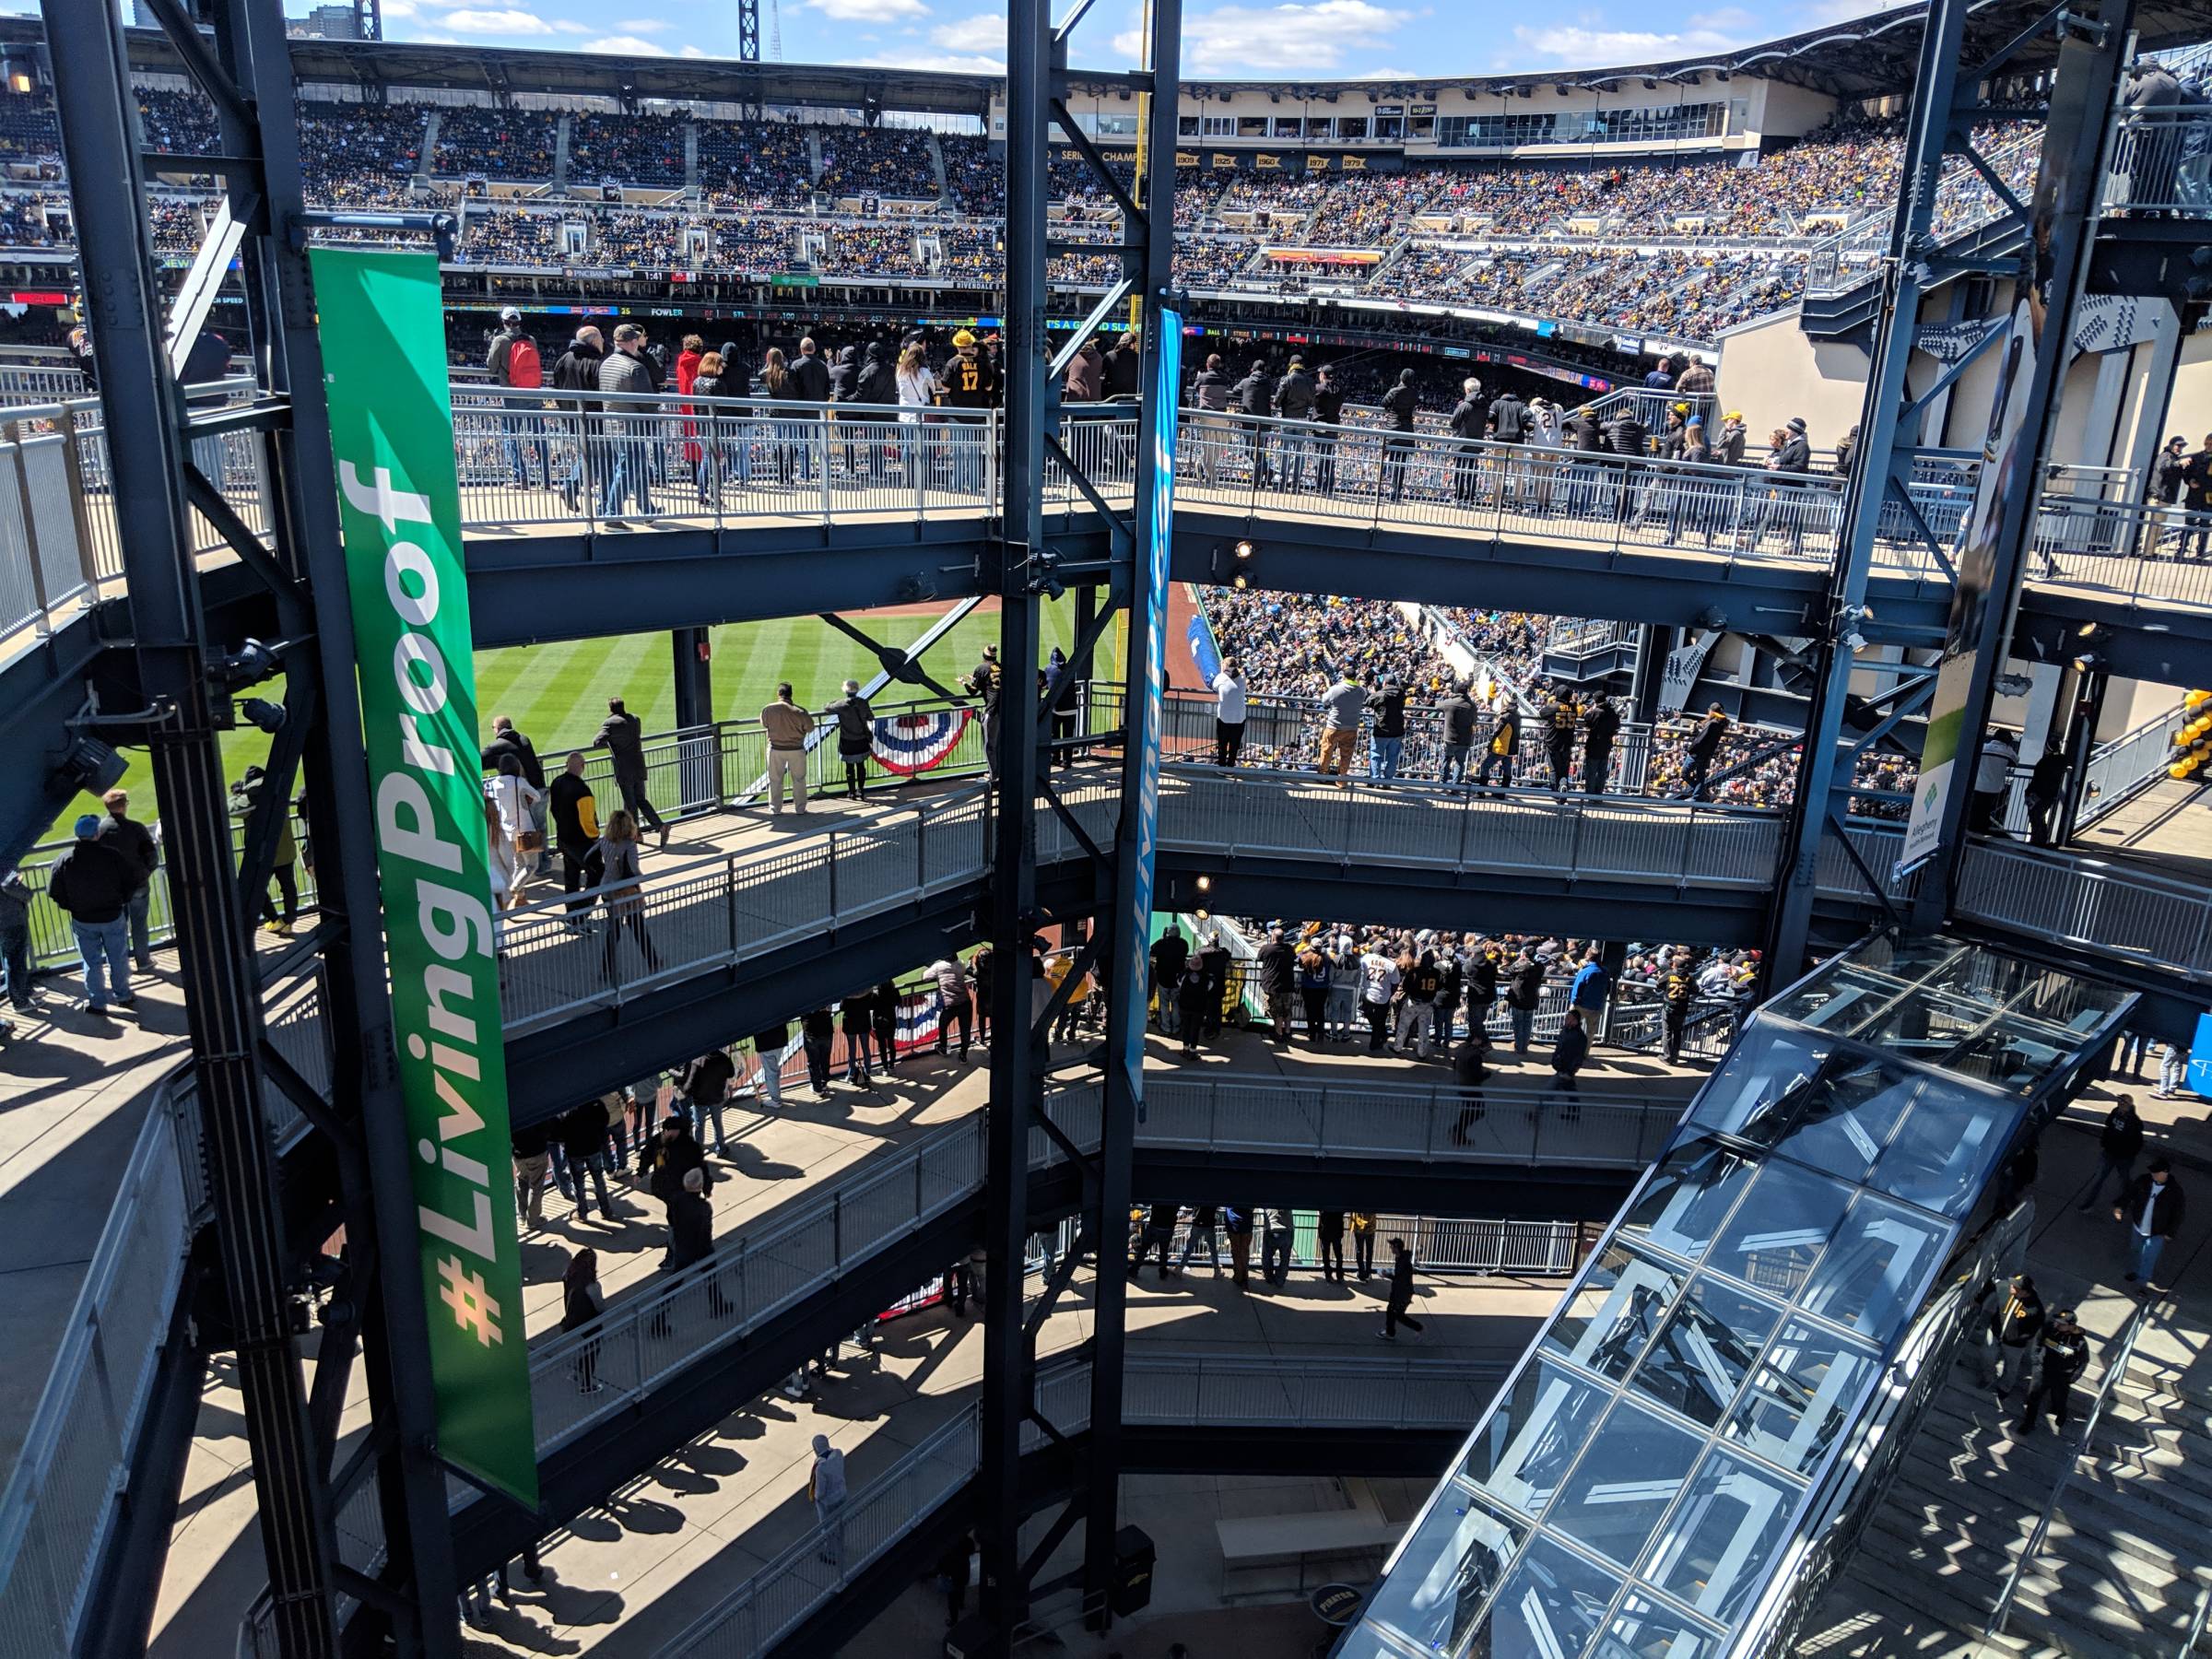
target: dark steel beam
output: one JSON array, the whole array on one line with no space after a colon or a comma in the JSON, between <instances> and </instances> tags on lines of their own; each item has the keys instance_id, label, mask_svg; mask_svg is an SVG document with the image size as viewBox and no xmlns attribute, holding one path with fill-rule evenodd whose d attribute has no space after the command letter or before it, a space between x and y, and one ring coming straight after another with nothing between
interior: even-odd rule
<instances>
[{"instance_id":1,"label":"dark steel beam","mask_svg":"<svg viewBox=\"0 0 2212 1659\"><path fill-rule=\"evenodd\" d=\"M43 0L46 38L109 441L112 489L143 686L161 712L149 731L156 788L163 818L171 898L226 1300L239 1335L237 1362L279 1640L288 1659L332 1653L336 1636L331 1591L334 1535L306 1414L304 1382L290 1334L291 1272L279 1219L256 1060L262 1031L258 984L237 886L186 501L182 399L165 361L147 206L135 161L141 146L120 16L114 7Z\"/></svg>"},{"instance_id":2,"label":"dark steel beam","mask_svg":"<svg viewBox=\"0 0 2212 1659\"><path fill-rule=\"evenodd\" d=\"M319 695L320 724L303 759L308 827L316 851L325 1020L332 1045L333 1115L358 1129L368 1165L367 1193L347 1182L348 1235L369 1245L379 1295L360 1309L361 1357L378 1426L386 1444L377 1487L387 1550L382 1579L394 1596L361 1618L388 1630L401 1654L453 1659L461 1652L446 1522L446 1479L439 1457L423 1284L413 1260L418 1221L410 1181L414 1156L399 1096L392 1037L368 771L356 686L354 635L312 286L303 238L292 235L306 211L297 129L288 114L293 99L292 61L279 0L220 0L214 9L216 53L265 120L222 119L223 150L261 157L261 196L249 204L239 178L228 181L234 212L249 215L242 255L253 354L265 392L288 405L289 421L268 429L262 453L271 471L271 524L276 562L313 594L314 648L290 666ZM326 1459L313 1473L319 1487L331 1476Z\"/></svg>"},{"instance_id":3,"label":"dark steel beam","mask_svg":"<svg viewBox=\"0 0 2212 1659\"><path fill-rule=\"evenodd\" d=\"M1037 887L1032 825L1038 795L1038 714L1032 687L1039 654L1040 616L1031 567L1043 545L1044 434L1053 398L1046 381L1045 217L1051 24L1047 0L1009 0L1006 147L1008 192L1006 250L1008 302L1002 359L1006 409L1001 539L988 568L1001 604L1000 682L994 732L998 793L991 898L995 967L990 1068L984 1355L978 1485L985 1609L994 1621L994 1653L1004 1654L1027 1610L1027 1589L1020 1577L1020 1439L1033 1396L1033 1369L1023 1322L1025 1284L1018 1269L1030 1229L1026 1169L1038 1055L1021 1035L1030 1029Z\"/></svg>"}]
</instances>

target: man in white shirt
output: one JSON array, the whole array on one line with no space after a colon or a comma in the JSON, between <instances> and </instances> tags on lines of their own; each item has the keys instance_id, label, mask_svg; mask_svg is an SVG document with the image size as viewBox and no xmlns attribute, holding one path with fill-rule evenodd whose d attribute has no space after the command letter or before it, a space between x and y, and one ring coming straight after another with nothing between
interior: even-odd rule
<instances>
[{"instance_id":1,"label":"man in white shirt","mask_svg":"<svg viewBox=\"0 0 2212 1659\"><path fill-rule=\"evenodd\" d=\"M1248 712L1247 689L1238 659L1227 659L1210 684L1217 697L1216 764L1224 767L1235 767L1241 752Z\"/></svg>"},{"instance_id":2,"label":"man in white shirt","mask_svg":"<svg viewBox=\"0 0 2212 1659\"><path fill-rule=\"evenodd\" d=\"M1993 730L1978 754L1973 783L1969 826L1977 832L1994 833L2003 828L2003 811L2012 771L2018 761L2018 741L2009 731Z\"/></svg>"},{"instance_id":3,"label":"man in white shirt","mask_svg":"<svg viewBox=\"0 0 2212 1659\"><path fill-rule=\"evenodd\" d=\"M1369 1053L1382 1053L1389 1025L1392 1002L1400 982L1400 972L1394 959L1371 948L1360 959L1362 988L1362 1011L1370 1031Z\"/></svg>"},{"instance_id":4,"label":"man in white shirt","mask_svg":"<svg viewBox=\"0 0 2212 1659\"><path fill-rule=\"evenodd\" d=\"M1323 718L1318 771L1324 776L1334 771L1338 775L1340 789L1347 787L1359 730L1368 694L1363 687L1348 673L1339 677L1322 696Z\"/></svg>"}]
</instances>

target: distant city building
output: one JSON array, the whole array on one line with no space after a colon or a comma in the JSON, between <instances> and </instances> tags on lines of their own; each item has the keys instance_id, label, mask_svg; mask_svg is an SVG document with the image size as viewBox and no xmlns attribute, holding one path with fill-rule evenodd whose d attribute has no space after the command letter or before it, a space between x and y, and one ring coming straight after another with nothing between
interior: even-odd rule
<instances>
[{"instance_id":1,"label":"distant city building","mask_svg":"<svg viewBox=\"0 0 2212 1659\"><path fill-rule=\"evenodd\" d=\"M314 38L332 40L353 40L364 38L359 14L352 4L329 4L312 7L304 16L288 18L288 33L295 37Z\"/></svg>"}]
</instances>

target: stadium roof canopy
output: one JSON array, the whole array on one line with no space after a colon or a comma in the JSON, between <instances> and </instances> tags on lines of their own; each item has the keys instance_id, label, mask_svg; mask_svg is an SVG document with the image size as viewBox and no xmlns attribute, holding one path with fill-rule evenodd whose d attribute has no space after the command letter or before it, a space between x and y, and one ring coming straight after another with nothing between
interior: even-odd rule
<instances>
[{"instance_id":1,"label":"stadium roof canopy","mask_svg":"<svg viewBox=\"0 0 2212 1659\"><path fill-rule=\"evenodd\" d=\"M697 100L978 114L1002 86L998 77L916 69L745 63L715 59L619 56L526 49L296 39L290 42L296 76L309 82L488 93L526 92L630 100ZM1428 96L1451 88L1479 94L1530 94L1544 87L1598 91L1640 83L1687 82L1703 75L1740 75L1792 83L1843 99L1905 92L1912 82L1925 6L1902 6L1741 49L1648 64L1475 76L1446 76L1408 82L1319 80L1185 81L1184 91L1196 97L1260 91L1300 100L1370 95ZM2212 8L2199 0L2143 0L2137 10L2138 33L2145 50L2194 43L2212 35ZM1966 59L1977 62L2031 26L2048 10L2048 0L1977 0L1968 25ZM175 54L158 31L132 31L133 66L148 71L180 71ZM43 31L36 18L0 18L0 50L36 43ZM2056 53L2049 32L2017 53L2011 65L2022 74L2047 65ZM1073 76L1079 89L1111 93L1125 85L1111 75L1087 84L1079 68Z\"/></svg>"}]
</instances>

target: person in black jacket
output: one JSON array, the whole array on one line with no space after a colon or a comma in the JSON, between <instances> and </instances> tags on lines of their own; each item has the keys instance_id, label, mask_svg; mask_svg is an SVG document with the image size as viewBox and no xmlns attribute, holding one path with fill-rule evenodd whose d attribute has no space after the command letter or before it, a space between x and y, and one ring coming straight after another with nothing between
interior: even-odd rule
<instances>
[{"instance_id":1,"label":"person in black jacket","mask_svg":"<svg viewBox=\"0 0 2212 1659\"><path fill-rule=\"evenodd\" d=\"M836 1021L833 1010L826 1006L808 1011L802 1018L802 1042L811 1086L818 1096L826 1098L830 1093L831 1054Z\"/></svg>"},{"instance_id":2,"label":"person in black jacket","mask_svg":"<svg viewBox=\"0 0 2212 1659\"><path fill-rule=\"evenodd\" d=\"M801 339L798 359L790 365L788 394L794 399L817 403L827 403L830 398L831 385L830 370L821 358L816 342L810 336Z\"/></svg>"},{"instance_id":3,"label":"person in black jacket","mask_svg":"<svg viewBox=\"0 0 2212 1659\"><path fill-rule=\"evenodd\" d=\"M874 741L875 724L872 708L856 680L849 678L842 683L843 696L825 712L837 719L838 752L845 775L845 799L865 800L867 766Z\"/></svg>"},{"instance_id":4,"label":"person in black jacket","mask_svg":"<svg viewBox=\"0 0 2212 1659\"><path fill-rule=\"evenodd\" d=\"M1130 1279L1135 1279L1148 1256L1158 1251L1158 1277L1163 1281L1178 1269L1171 1265L1169 1258L1180 1206L1172 1203L1154 1203L1149 1208L1128 1268Z\"/></svg>"},{"instance_id":5,"label":"person in black jacket","mask_svg":"<svg viewBox=\"0 0 2212 1659\"><path fill-rule=\"evenodd\" d=\"M574 1253L564 1273L562 1333L566 1334L591 1328L597 1323L603 1311L597 1274L596 1251L584 1247ZM582 1345L576 1352L573 1369L580 1393L588 1394L601 1392L605 1385L595 1376L599 1345L595 1340Z\"/></svg>"},{"instance_id":6,"label":"person in black jacket","mask_svg":"<svg viewBox=\"0 0 2212 1659\"><path fill-rule=\"evenodd\" d=\"M1255 957L1259 983L1271 1025L1273 1041L1279 1046L1289 1046L1295 959L1280 927L1272 927Z\"/></svg>"},{"instance_id":7,"label":"person in black jacket","mask_svg":"<svg viewBox=\"0 0 2212 1659\"><path fill-rule=\"evenodd\" d=\"M1343 407L1347 395L1330 365L1322 365L1317 373L1312 418L1317 426L1312 442L1315 456L1315 486L1324 495L1333 494L1335 487L1335 457Z\"/></svg>"},{"instance_id":8,"label":"person in black jacket","mask_svg":"<svg viewBox=\"0 0 2212 1659\"><path fill-rule=\"evenodd\" d=\"M2034 1346L2033 1377L2012 1430L2022 1437L2034 1431L2040 1411L2048 1409L2055 1428L2063 1431L2071 1418L2071 1387L2085 1370L2088 1355L2087 1339L2071 1307L2055 1312Z\"/></svg>"},{"instance_id":9,"label":"person in black jacket","mask_svg":"<svg viewBox=\"0 0 2212 1659\"><path fill-rule=\"evenodd\" d=\"M125 790L111 789L102 798L108 813L101 820L98 840L122 852L139 877L125 907L132 959L138 971L151 973L154 969L150 941L150 882L159 865L159 850L150 829L128 815L130 797Z\"/></svg>"},{"instance_id":10,"label":"person in black jacket","mask_svg":"<svg viewBox=\"0 0 2212 1659\"><path fill-rule=\"evenodd\" d=\"M552 1144L556 1153L554 1170L558 1184L575 1205L577 1220L589 1220L589 1182L595 1185L604 1218L611 1221L616 1216L606 1178L607 1113L602 1102L594 1097L575 1107L559 1120Z\"/></svg>"},{"instance_id":11,"label":"person in black jacket","mask_svg":"<svg viewBox=\"0 0 2212 1659\"><path fill-rule=\"evenodd\" d=\"M1562 687L1555 692L1547 711L1547 754L1553 793L1564 792L1569 784L1579 720L1579 712L1569 691Z\"/></svg>"},{"instance_id":12,"label":"person in black jacket","mask_svg":"<svg viewBox=\"0 0 2212 1659\"><path fill-rule=\"evenodd\" d=\"M684 1076L682 1086L683 1099L688 1103L690 1123L695 1135L702 1141L710 1116L715 1131L717 1155L728 1156L724 1117L729 1093L736 1075L736 1064L727 1052L720 1047L710 1050L697 1060Z\"/></svg>"},{"instance_id":13,"label":"person in black jacket","mask_svg":"<svg viewBox=\"0 0 2212 1659\"><path fill-rule=\"evenodd\" d=\"M1730 724L1722 705L1714 702L1694 734L1685 754L1685 796L1692 801L1702 798L1708 784L1711 771Z\"/></svg>"},{"instance_id":14,"label":"person in black jacket","mask_svg":"<svg viewBox=\"0 0 2212 1659\"><path fill-rule=\"evenodd\" d=\"M752 1038L758 1061L756 1083L763 1102L771 1108L782 1105L781 1067L789 1039L788 1026L780 1022L757 1031Z\"/></svg>"},{"instance_id":15,"label":"person in black jacket","mask_svg":"<svg viewBox=\"0 0 2212 1659\"><path fill-rule=\"evenodd\" d=\"M641 745L641 721L627 711L622 698L608 700L608 714L592 746L608 749L613 761L614 776L625 807L642 825L658 830L661 850L667 846L669 829L645 795L649 773Z\"/></svg>"},{"instance_id":16,"label":"person in black jacket","mask_svg":"<svg viewBox=\"0 0 2212 1659\"><path fill-rule=\"evenodd\" d=\"M128 1008L135 1005L127 962L128 929L124 912L140 880L138 866L115 844L99 839L101 819L88 813L75 820L75 844L51 867L47 889L49 900L70 915L73 934L79 951L88 1014L104 1015L112 1004Z\"/></svg>"},{"instance_id":17,"label":"person in black jacket","mask_svg":"<svg viewBox=\"0 0 2212 1659\"><path fill-rule=\"evenodd\" d=\"M493 723L494 737L481 753L482 769L487 772L498 772L502 756L512 754L520 765L524 778L535 789L542 791L547 786L543 765L532 741L516 728L510 717L503 714L495 716Z\"/></svg>"},{"instance_id":18,"label":"person in black jacket","mask_svg":"<svg viewBox=\"0 0 2212 1659\"><path fill-rule=\"evenodd\" d=\"M687 1173L699 1170L710 1187L712 1178L705 1173L705 1154L700 1143L688 1131L687 1116L681 1105L672 1101L668 1113L662 1119L657 1133L646 1139L641 1147L639 1170L653 1195L665 1203L681 1189Z\"/></svg>"},{"instance_id":19,"label":"person in black jacket","mask_svg":"<svg viewBox=\"0 0 2212 1659\"><path fill-rule=\"evenodd\" d=\"M1448 417L1449 429L1454 437L1467 441L1465 446L1454 446L1453 457L1453 496L1455 502L1471 503L1477 500L1482 454L1474 445L1486 437L1488 412L1480 398L1481 382L1470 376L1463 383L1463 394Z\"/></svg>"},{"instance_id":20,"label":"person in black jacket","mask_svg":"<svg viewBox=\"0 0 2212 1659\"><path fill-rule=\"evenodd\" d=\"M1481 1121L1486 1110L1481 1090L1490 1075L1486 1065L1489 1043L1479 1021L1471 1018L1469 1032L1452 1051L1453 1078L1460 1108L1453 1127L1453 1144L1467 1145L1470 1129Z\"/></svg>"},{"instance_id":21,"label":"person in black jacket","mask_svg":"<svg viewBox=\"0 0 2212 1659\"><path fill-rule=\"evenodd\" d=\"M1583 724L1583 784L1586 793L1595 794L1603 793L1608 776L1611 752L1621 724L1619 712L1611 700L1601 696L1595 700L1585 714Z\"/></svg>"},{"instance_id":22,"label":"person in black jacket","mask_svg":"<svg viewBox=\"0 0 2212 1659\"><path fill-rule=\"evenodd\" d=\"M2141 1282L2147 1291L2157 1289L2156 1268L2164 1247L2184 1221L2185 1203L2181 1185L2172 1175L2170 1161L2163 1156L2153 1157L2145 1174L2136 1177L2112 1214L2128 1224L2135 1262L2124 1278L2130 1283Z\"/></svg>"},{"instance_id":23,"label":"person in black jacket","mask_svg":"<svg viewBox=\"0 0 2212 1659\"><path fill-rule=\"evenodd\" d=\"M569 753L561 775L554 779L545 796L555 841L562 858L564 892L572 896L584 888L599 886L599 877L591 872L601 831L594 793L583 776L587 759L581 750ZM571 917L582 906L573 902L568 907Z\"/></svg>"},{"instance_id":24,"label":"person in black jacket","mask_svg":"<svg viewBox=\"0 0 2212 1659\"><path fill-rule=\"evenodd\" d=\"M1986 1324L1981 1355L1982 1381L2002 1399L2024 1380L2035 1358L2035 1346L2045 1325L2046 1310L2030 1276L2024 1273L2014 1276L2001 1297L1994 1301Z\"/></svg>"},{"instance_id":25,"label":"person in black jacket","mask_svg":"<svg viewBox=\"0 0 2212 1659\"><path fill-rule=\"evenodd\" d=\"M1418 407L1418 395L1415 389L1415 371L1410 368L1401 371L1398 382L1382 398L1382 407L1389 422L1389 435L1384 439L1382 466L1383 481L1393 501L1402 500L1406 472L1415 446L1415 419Z\"/></svg>"},{"instance_id":26,"label":"person in black jacket","mask_svg":"<svg viewBox=\"0 0 2212 1659\"><path fill-rule=\"evenodd\" d=\"M1507 971L1505 999L1511 1022L1515 1057L1526 1056L1533 1041L1533 1021L1541 1002L1546 968L1524 948L1515 958Z\"/></svg>"},{"instance_id":27,"label":"person in black jacket","mask_svg":"<svg viewBox=\"0 0 2212 1659\"><path fill-rule=\"evenodd\" d=\"M1313 418L1316 387L1301 359L1293 356L1273 391L1273 411L1282 421L1301 423L1298 426L1287 426L1278 432L1278 473L1283 488L1296 491L1305 488L1307 435L1301 428Z\"/></svg>"},{"instance_id":28,"label":"person in black jacket","mask_svg":"<svg viewBox=\"0 0 2212 1659\"><path fill-rule=\"evenodd\" d=\"M1580 1010L1571 1006L1564 1014L1559 1030L1555 1039L1551 1065L1555 1075L1554 1090L1566 1096L1571 1102L1580 1102L1576 1077L1587 1060L1590 1047L1589 1034L1583 1023ZM1579 1105L1571 1103L1563 1114L1565 1121L1573 1122L1579 1113Z\"/></svg>"},{"instance_id":29,"label":"person in black jacket","mask_svg":"<svg viewBox=\"0 0 2212 1659\"><path fill-rule=\"evenodd\" d=\"M1230 423L1227 417L1238 390L1219 354L1209 354L1191 385L1192 425L1197 481L1210 487L1217 482L1227 449Z\"/></svg>"},{"instance_id":30,"label":"person in black jacket","mask_svg":"<svg viewBox=\"0 0 2212 1659\"><path fill-rule=\"evenodd\" d=\"M664 1272L674 1273L708 1260L712 1254L712 1214L703 1168L686 1171L668 1206L669 1246L660 1266ZM727 1318L733 1309L721 1288L718 1275L710 1270L707 1276L710 1315L717 1320Z\"/></svg>"},{"instance_id":31,"label":"person in black jacket","mask_svg":"<svg viewBox=\"0 0 2212 1659\"><path fill-rule=\"evenodd\" d=\"M2159 452L2151 469L2145 506L2160 508L2164 511L2146 512L2143 538L2138 550L2144 557L2153 556L2170 535L2177 536L2182 519L2181 500L2183 492L2186 460L2186 439L2175 434ZM2171 528L2161 531L2161 523Z\"/></svg>"},{"instance_id":32,"label":"person in black jacket","mask_svg":"<svg viewBox=\"0 0 2212 1659\"><path fill-rule=\"evenodd\" d=\"M1643 422L1636 416L1632 404L1608 423L1605 430L1618 481L1609 503L1618 520L1629 521L1640 515L1645 470L1641 465L1649 453L1649 432Z\"/></svg>"},{"instance_id":33,"label":"person in black jacket","mask_svg":"<svg viewBox=\"0 0 2212 1659\"><path fill-rule=\"evenodd\" d=\"M2132 1182L2135 1164L2144 1143L2145 1128L2131 1094L2118 1094L2100 1128L2100 1160L2098 1171L2077 1207L2077 1213L2086 1213L2101 1202L2108 1175L2115 1177L2115 1197L2124 1195Z\"/></svg>"},{"instance_id":34,"label":"person in black jacket","mask_svg":"<svg viewBox=\"0 0 2212 1659\"><path fill-rule=\"evenodd\" d=\"M888 979L879 984L871 994L871 1028L877 1059L882 1069L888 1074L895 1069L897 1055L898 1021L900 996L894 982Z\"/></svg>"},{"instance_id":35,"label":"person in black jacket","mask_svg":"<svg viewBox=\"0 0 2212 1659\"><path fill-rule=\"evenodd\" d=\"M1418 1333L1424 1331L1424 1324L1408 1313L1414 1292L1414 1265L1411 1253L1403 1238L1394 1238L1389 1241L1393 1256L1384 1319L1380 1334L1387 1339L1395 1339L1397 1325L1404 1324Z\"/></svg>"},{"instance_id":36,"label":"person in black jacket","mask_svg":"<svg viewBox=\"0 0 2212 1659\"><path fill-rule=\"evenodd\" d=\"M1176 992L1181 983L1190 954L1189 943L1171 918L1159 937L1149 947L1149 981L1147 999L1157 998L1159 1028L1164 1034L1173 1034L1178 1030Z\"/></svg>"},{"instance_id":37,"label":"person in black jacket","mask_svg":"<svg viewBox=\"0 0 2212 1659\"><path fill-rule=\"evenodd\" d=\"M1521 445L1527 441L1531 418L1529 406L1509 386L1490 402L1487 424L1489 440L1500 445ZM1521 499L1520 462L1511 450L1500 450L1493 453L1493 465L1497 474L1496 500L1501 508L1509 499L1517 501Z\"/></svg>"},{"instance_id":38,"label":"person in black jacket","mask_svg":"<svg viewBox=\"0 0 2212 1659\"><path fill-rule=\"evenodd\" d=\"M1141 341L1135 330L1124 332L1113 347L1106 351L1103 369L1103 388L1106 398L1134 397L1139 394L1142 376L1141 357Z\"/></svg>"},{"instance_id":39,"label":"person in black jacket","mask_svg":"<svg viewBox=\"0 0 2212 1659\"><path fill-rule=\"evenodd\" d=\"M1464 683L1454 680L1437 707L1441 724L1442 750L1440 774L1443 782L1466 782L1471 776L1470 760L1473 753L1477 710Z\"/></svg>"},{"instance_id":40,"label":"person in black jacket","mask_svg":"<svg viewBox=\"0 0 2212 1659\"><path fill-rule=\"evenodd\" d=\"M1399 773L1406 729L1406 689L1395 677L1385 678L1371 706L1373 712L1372 740L1370 752L1370 780L1384 784L1396 779Z\"/></svg>"},{"instance_id":41,"label":"person in black jacket","mask_svg":"<svg viewBox=\"0 0 2212 1659\"><path fill-rule=\"evenodd\" d=\"M1255 488L1272 487L1274 479L1267 463L1265 429L1261 422L1270 413L1272 380L1266 360L1256 358L1234 389L1236 406L1242 418L1238 421L1239 444L1245 456L1249 479Z\"/></svg>"}]
</instances>

